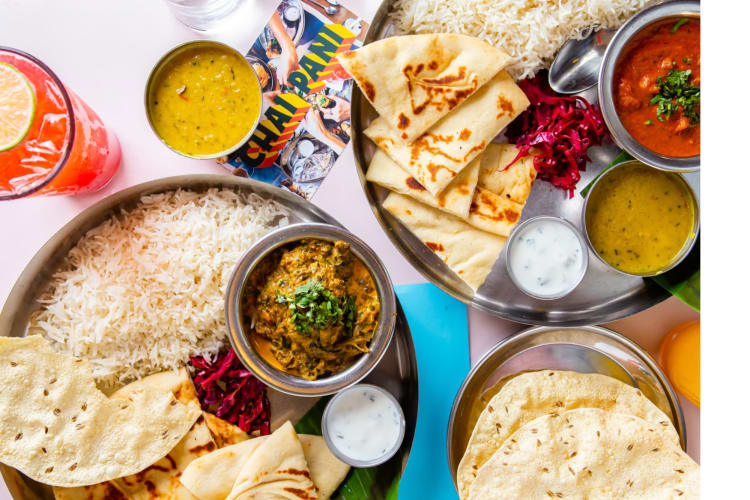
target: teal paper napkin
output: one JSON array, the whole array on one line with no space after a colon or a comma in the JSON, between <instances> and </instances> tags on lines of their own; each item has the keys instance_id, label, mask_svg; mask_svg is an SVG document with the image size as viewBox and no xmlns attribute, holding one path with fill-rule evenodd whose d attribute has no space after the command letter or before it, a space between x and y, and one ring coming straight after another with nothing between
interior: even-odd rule
<instances>
[{"instance_id":1,"label":"teal paper napkin","mask_svg":"<svg viewBox=\"0 0 750 500\"><path fill-rule=\"evenodd\" d=\"M398 498L406 500L454 500L458 498L454 488L448 464L446 445L448 420L454 398L470 367L467 306L431 284L396 286L396 292L405 312L415 347L418 367L419 389L417 428L405 471L398 489Z\"/></svg>"}]
</instances>

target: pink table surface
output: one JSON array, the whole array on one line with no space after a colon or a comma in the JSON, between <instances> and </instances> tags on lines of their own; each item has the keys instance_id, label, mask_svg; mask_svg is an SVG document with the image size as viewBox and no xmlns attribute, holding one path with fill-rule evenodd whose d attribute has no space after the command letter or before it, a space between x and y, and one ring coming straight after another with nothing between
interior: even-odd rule
<instances>
[{"instance_id":1,"label":"pink table surface","mask_svg":"<svg viewBox=\"0 0 750 500\"><path fill-rule=\"evenodd\" d=\"M102 2L95 0L69 0L65 2L46 2L42 0L4 0L0 26L4 44L30 52L43 60L115 130L123 147L121 168L109 186L96 194L76 197L38 198L0 203L0 244L2 259L0 267L0 303L4 302L16 279L32 256L60 227L86 208L106 196L134 184L162 177L191 173L227 173L211 161L190 160L174 154L157 141L148 127L142 103L144 83L154 62L168 49L186 40L205 37L221 40L243 51L247 49L279 0L248 0L245 6L218 31L199 35L176 22L163 3L150 0L129 0L125 2ZM396 284L425 282L424 278L401 256L382 231L368 205L356 174L351 148L347 148L332 172L320 188L313 201L370 244L380 254ZM676 299L671 299L642 313L607 325L631 338L655 355L664 335L675 325L699 317L696 313ZM469 310L471 359L473 363L494 343L526 326L496 318L476 310ZM688 430L688 452L698 461L700 453L700 411L681 397ZM368 21L377 9L378 1L350 0L343 3ZM10 499L5 485L0 482L0 500Z\"/></svg>"}]
</instances>

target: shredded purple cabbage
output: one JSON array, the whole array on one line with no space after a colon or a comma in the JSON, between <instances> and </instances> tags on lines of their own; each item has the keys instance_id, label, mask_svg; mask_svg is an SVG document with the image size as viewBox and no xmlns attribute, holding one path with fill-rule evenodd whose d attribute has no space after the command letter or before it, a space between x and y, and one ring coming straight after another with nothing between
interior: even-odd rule
<instances>
[{"instance_id":1,"label":"shredded purple cabbage","mask_svg":"<svg viewBox=\"0 0 750 500\"><path fill-rule=\"evenodd\" d=\"M586 163L590 161L587 152L589 147L599 145L608 134L600 110L581 96L562 96L555 93L548 85L546 73L540 73L533 78L520 82L519 85L530 100L530 107L511 123L506 130L506 137L519 148L519 153L512 163L525 156L535 153L534 164L539 178L569 192L568 196L572 198L577 183L580 179L580 172L585 170Z\"/></svg>"},{"instance_id":2,"label":"shredded purple cabbage","mask_svg":"<svg viewBox=\"0 0 750 500\"><path fill-rule=\"evenodd\" d=\"M239 426L243 431L250 433L257 431L262 435L270 434L270 405L266 392L266 387L243 366L232 349L220 355L213 361L209 361L199 356L190 358L190 362L195 369L193 380L202 408L231 423Z\"/></svg>"}]
</instances>

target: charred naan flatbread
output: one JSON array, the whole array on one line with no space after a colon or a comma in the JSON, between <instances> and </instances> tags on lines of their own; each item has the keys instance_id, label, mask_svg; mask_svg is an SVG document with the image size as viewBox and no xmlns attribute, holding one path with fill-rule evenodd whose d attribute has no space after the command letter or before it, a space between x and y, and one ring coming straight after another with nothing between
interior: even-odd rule
<instances>
[{"instance_id":1,"label":"charred naan flatbread","mask_svg":"<svg viewBox=\"0 0 750 500\"><path fill-rule=\"evenodd\" d=\"M313 483L303 448L291 424L287 422L265 439L260 444L249 456L242 467L227 500L241 500L290 499L319 500L318 487Z\"/></svg>"},{"instance_id":2,"label":"charred naan flatbread","mask_svg":"<svg viewBox=\"0 0 750 500\"><path fill-rule=\"evenodd\" d=\"M201 500L224 500L230 493L245 463L255 451L269 436L261 436L238 444L217 450L194 461L184 472L180 480L191 492ZM311 478L317 487L320 500L327 500L335 491L347 475L350 467L336 458L327 447L324 440L321 436L299 434L298 438L302 446L304 455L310 470Z\"/></svg>"},{"instance_id":3,"label":"charred naan flatbread","mask_svg":"<svg viewBox=\"0 0 750 500\"><path fill-rule=\"evenodd\" d=\"M391 192L383 203L383 207L391 213L435 253L464 281L475 291L480 287L492 269L506 242L506 238L477 229L461 219L432 207L420 203L406 196Z\"/></svg>"},{"instance_id":4,"label":"charred naan flatbread","mask_svg":"<svg viewBox=\"0 0 750 500\"><path fill-rule=\"evenodd\" d=\"M487 147L492 139L529 105L527 97L506 71L501 71L475 93L462 105L446 115L426 132L411 143L405 143L382 115L363 132L433 195L438 196L463 169Z\"/></svg>"},{"instance_id":5,"label":"charred naan flatbread","mask_svg":"<svg viewBox=\"0 0 750 500\"><path fill-rule=\"evenodd\" d=\"M478 185L501 196L506 199L525 204L537 175L533 162L533 156L526 156L515 162L511 167L507 166L517 157L518 151L514 145L506 144L490 143L481 156L480 171Z\"/></svg>"},{"instance_id":6,"label":"charred naan flatbread","mask_svg":"<svg viewBox=\"0 0 750 500\"><path fill-rule=\"evenodd\" d=\"M409 143L420 136L442 117L458 106L499 72L509 61L508 54L479 39L459 34L424 34L393 37L371 43L355 51L347 52L338 56L338 61L353 77L367 98L378 112L396 132L400 140Z\"/></svg>"},{"instance_id":7,"label":"charred naan flatbread","mask_svg":"<svg viewBox=\"0 0 750 500\"><path fill-rule=\"evenodd\" d=\"M366 179L390 190L413 197L421 202L465 219L468 218L478 180L479 166L479 159L474 160L471 164L464 168L439 196L433 196L411 175L403 169L391 159L381 150L377 150L371 161L367 172Z\"/></svg>"},{"instance_id":8,"label":"charred naan flatbread","mask_svg":"<svg viewBox=\"0 0 750 500\"><path fill-rule=\"evenodd\" d=\"M392 191L409 196L425 204L461 218L473 226L498 235L507 237L520 218L523 204L505 198L476 185L480 159L474 159L438 197L431 195L410 175L389 158L379 149L373 157L367 172L367 180L378 184Z\"/></svg>"}]
</instances>

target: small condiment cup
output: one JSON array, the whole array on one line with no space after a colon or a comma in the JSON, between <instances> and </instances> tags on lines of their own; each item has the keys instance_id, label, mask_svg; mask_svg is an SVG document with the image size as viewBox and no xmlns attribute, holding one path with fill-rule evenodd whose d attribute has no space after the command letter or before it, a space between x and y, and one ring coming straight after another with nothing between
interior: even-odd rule
<instances>
[{"instance_id":1,"label":"small condiment cup","mask_svg":"<svg viewBox=\"0 0 750 500\"><path fill-rule=\"evenodd\" d=\"M591 186L588 193L585 198L581 214L582 219L581 224L584 230L585 238L588 246L596 257L609 268L623 275L639 277L651 277L660 275L674 268L682 262L692 249L696 241L700 228L699 204L695 192L682 175L676 172L670 172L669 175L672 175L680 181L689 194L693 204L694 222L693 230L690 237L686 241L681 251L669 264L654 272L641 274L629 273L616 268L599 255L590 238L587 225L587 217L588 203L601 181L615 170L625 168L636 166L650 166L636 160L630 160L618 164L610 168L601 174L594 182Z\"/></svg>"},{"instance_id":2,"label":"small condiment cup","mask_svg":"<svg viewBox=\"0 0 750 500\"><path fill-rule=\"evenodd\" d=\"M505 255L505 259L507 271L511 279L518 289L527 295L534 298L542 300L553 300L561 298L569 294L579 285L586 273L588 268L588 246L580 231L575 226L565 219L559 217L549 216L537 216L520 223L514 228L509 237L506 246ZM545 295L535 294L524 287L517 278L512 268L511 261L511 257L519 237L525 228L542 221L550 221L564 225L571 230L578 240L581 247L581 254L582 262L580 274L575 280L571 282L571 286L557 294Z\"/></svg>"},{"instance_id":3,"label":"small condiment cup","mask_svg":"<svg viewBox=\"0 0 750 500\"><path fill-rule=\"evenodd\" d=\"M406 425L403 410L401 406L394 396L389 392L382 388L371 384L359 384L348 387L336 394L327 404L323 414L321 422L322 434L325 442L330 451L338 458L342 461L354 467L363 468L376 466L386 462L395 455L400 448L405 436ZM337 446L330 434L331 431L329 421L332 413L336 411L337 402L348 392L363 389L368 389L374 392L377 392L388 399L394 406L399 417L400 424L398 437L393 446L379 457L368 461L357 460L348 456L341 450Z\"/></svg>"},{"instance_id":4,"label":"small condiment cup","mask_svg":"<svg viewBox=\"0 0 750 500\"><path fill-rule=\"evenodd\" d=\"M171 150L183 156L194 159L214 159L223 157L235 151L249 140L256 128L260 120L262 107L262 88L256 72L252 65L243 54L227 44L210 40L193 40L181 44L171 49L158 60L150 72L145 88L144 99L145 110L149 126L159 140ZM152 86L168 63L181 53L197 47L217 47L235 54L249 66L261 91L258 96L258 115L244 137L238 142L224 151L210 154L192 155L176 149L162 138L157 131L152 121L150 105L150 98Z\"/></svg>"}]
</instances>

